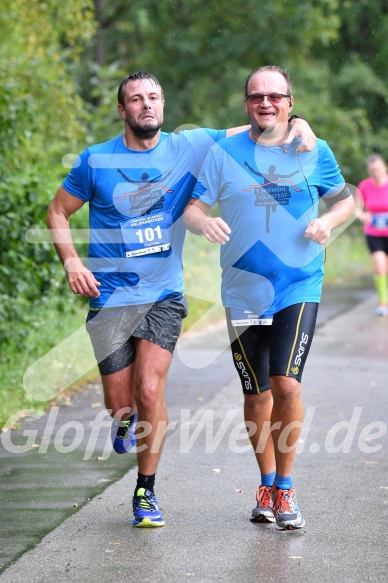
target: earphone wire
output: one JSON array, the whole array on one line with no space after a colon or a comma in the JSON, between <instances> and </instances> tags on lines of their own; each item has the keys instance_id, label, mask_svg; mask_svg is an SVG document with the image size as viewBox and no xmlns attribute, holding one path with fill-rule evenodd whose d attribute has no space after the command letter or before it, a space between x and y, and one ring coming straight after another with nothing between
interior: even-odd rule
<instances>
[{"instance_id":1,"label":"earphone wire","mask_svg":"<svg viewBox=\"0 0 388 583\"><path fill-rule=\"evenodd\" d=\"M297 157L299 166L303 177L306 183L312 203L312 210L314 213L315 203L315 202L310 189L310 186L304 172L300 159L300 153L301 152L297 151ZM324 255L323 264L327 263L326 262L327 256L327 250L325 242L322 246L324 251ZM309 214L307 214L309 221L311 221Z\"/></svg>"}]
</instances>

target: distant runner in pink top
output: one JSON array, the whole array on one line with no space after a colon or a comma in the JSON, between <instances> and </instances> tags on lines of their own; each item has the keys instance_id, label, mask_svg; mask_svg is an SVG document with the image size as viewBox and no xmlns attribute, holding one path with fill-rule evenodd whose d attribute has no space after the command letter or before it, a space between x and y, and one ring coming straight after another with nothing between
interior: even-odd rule
<instances>
[{"instance_id":1,"label":"distant runner in pink top","mask_svg":"<svg viewBox=\"0 0 388 583\"><path fill-rule=\"evenodd\" d=\"M388 316L388 294L387 289L388 279L388 177L386 165L382 155L371 155L367 160L367 167L369 178L362 180L358 187L359 191L356 198L356 215L364 224L364 230L368 247L371 253L373 263L375 284L379 298L379 305L376 310L377 315Z\"/></svg>"}]
</instances>

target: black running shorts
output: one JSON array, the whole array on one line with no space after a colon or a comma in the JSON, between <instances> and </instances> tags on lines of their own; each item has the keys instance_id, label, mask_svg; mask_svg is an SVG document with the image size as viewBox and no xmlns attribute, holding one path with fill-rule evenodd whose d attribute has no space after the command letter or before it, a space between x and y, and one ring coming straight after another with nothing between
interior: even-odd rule
<instances>
[{"instance_id":1,"label":"black running shorts","mask_svg":"<svg viewBox=\"0 0 388 583\"><path fill-rule=\"evenodd\" d=\"M187 304L185 299L182 297L178 299L166 299L150 304L132 306L105 308L89 311L86 322L86 329L90 336L101 376L115 373L128 367L136 358L135 338L145 339L173 353L178 338L182 327L182 321L187 315Z\"/></svg>"},{"instance_id":2,"label":"black running shorts","mask_svg":"<svg viewBox=\"0 0 388 583\"><path fill-rule=\"evenodd\" d=\"M372 253L379 251L383 251L387 256L388 254L388 237L386 236L382 236L366 235L366 239L369 250Z\"/></svg>"},{"instance_id":3,"label":"black running shorts","mask_svg":"<svg viewBox=\"0 0 388 583\"><path fill-rule=\"evenodd\" d=\"M269 377L277 375L286 376L301 381L303 370L311 344L314 332L319 304L315 303L299 303L285 308L274 315L271 325L234 326L231 321L230 310L226 309L227 322L234 364L240 378L244 394L257 394L270 389Z\"/></svg>"}]
</instances>

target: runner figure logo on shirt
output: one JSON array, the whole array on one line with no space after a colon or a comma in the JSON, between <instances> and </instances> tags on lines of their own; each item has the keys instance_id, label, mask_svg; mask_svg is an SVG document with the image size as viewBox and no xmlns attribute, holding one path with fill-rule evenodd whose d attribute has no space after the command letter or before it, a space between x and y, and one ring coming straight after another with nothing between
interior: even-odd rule
<instances>
[{"instance_id":1,"label":"runner figure logo on shirt","mask_svg":"<svg viewBox=\"0 0 388 583\"><path fill-rule=\"evenodd\" d=\"M244 165L254 174L260 177L265 181L262 184L250 185L248 189L239 189L244 192L249 192L253 191L256 197L255 206L266 206L266 232L270 233L270 212L275 212L278 205L284 206L289 204L289 200L292 195L291 188L296 192L302 192L291 180L286 180L299 172L299 169L289 174L280 174L276 173L276 168L273 164L269 167L268 172L264 175L258 171L254 170L245 160ZM283 184L288 183L289 185Z\"/></svg>"},{"instance_id":2,"label":"runner figure logo on shirt","mask_svg":"<svg viewBox=\"0 0 388 583\"><path fill-rule=\"evenodd\" d=\"M141 178L141 182L128 178L121 169L117 169L117 172L128 182L134 185L138 189L134 191L125 193L123 194L125 195L113 197L119 200L124 200L128 199L129 205L129 213L138 215L149 214L155 210L162 209L165 201L165 195L166 193L170 194L174 192L162 183L171 173L171 170L163 176L159 176L150 180L148 172L143 172Z\"/></svg>"}]
</instances>

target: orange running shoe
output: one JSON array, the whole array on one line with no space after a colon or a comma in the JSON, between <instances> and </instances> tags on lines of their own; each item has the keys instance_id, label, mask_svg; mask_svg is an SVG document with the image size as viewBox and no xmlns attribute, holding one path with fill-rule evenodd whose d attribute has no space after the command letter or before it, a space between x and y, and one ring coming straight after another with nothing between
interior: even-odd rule
<instances>
[{"instance_id":1,"label":"orange running shoe","mask_svg":"<svg viewBox=\"0 0 388 583\"><path fill-rule=\"evenodd\" d=\"M305 521L302 517L299 509L295 494L294 487L288 490L278 489L274 491L275 498L273 510L275 517L275 527L279 530L291 530L300 529L305 526Z\"/></svg>"},{"instance_id":2,"label":"orange running shoe","mask_svg":"<svg viewBox=\"0 0 388 583\"><path fill-rule=\"evenodd\" d=\"M271 487L260 485L257 491L256 496L257 503L256 507L252 511L251 522L264 523L273 523L275 520L273 510L273 499L272 495L273 491L273 487Z\"/></svg>"}]
</instances>

